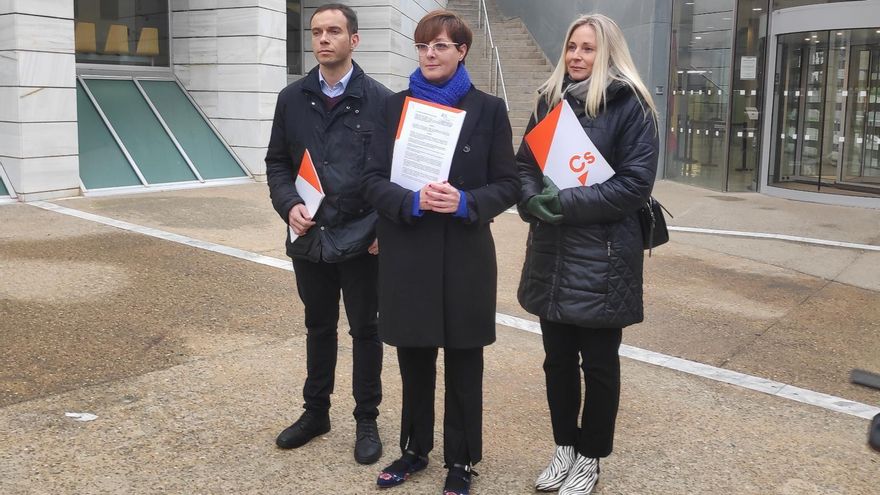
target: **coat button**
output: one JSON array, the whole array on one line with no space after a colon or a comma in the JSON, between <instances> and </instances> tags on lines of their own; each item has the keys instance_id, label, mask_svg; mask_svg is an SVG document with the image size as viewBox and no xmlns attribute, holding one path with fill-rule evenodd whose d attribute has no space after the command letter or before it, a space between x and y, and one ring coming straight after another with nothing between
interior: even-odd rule
<instances>
[{"instance_id":1,"label":"coat button","mask_svg":"<svg viewBox=\"0 0 880 495\"><path fill-rule=\"evenodd\" d=\"M469 145L465 145L462 151L465 153L469 153L471 151L471 147Z\"/></svg>"},{"instance_id":2,"label":"coat button","mask_svg":"<svg viewBox=\"0 0 880 495\"><path fill-rule=\"evenodd\" d=\"M360 123L359 125L358 123L356 126L357 129L360 129L361 127Z\"/></svg>"},{"instance_id":3,"label":"coat button","mask_svg":"<svg viewBox=\"0 0 880 495\"><path fill-rule=\"evenodd\" d=\"M314 106L316 105L315 101L311 101L311 105Z\"/></svg>"},{"instance_id":4,"label":"coat button","mask_svg":"<svg viewBox=\"0 0 880 495\"><path fill-rule=\"evenodd\" d=\"M325 161L323 161L324 166L325 165L329 165L329 163L326 159Z\"/></svg>"},{"instance_id":5,"label":"coat button","mask_svg":"<svg viewBox=\"0 0 880 495\"><path fill-rule=\"evenodd\" d=\"M359 114L359 109L357 109L353 112L356 114Z\"/></svg>"},{"instance_id":6,"label":"coat button","mask_svg":"<svg viewBox=\"0 0 880 495\"><path fill-rule=\"evenodd\" d=\"M325 226L321 226L320 229L322 231L326 230L325 229Z\"/></svg>"},{"instance_id":7,"label":"coat button","mask_svg":"<svg viewBox=\"0 0 880 495\"><path fill-rule=\"evenodd\" d=\"M350 106L346 106L346 110L350 110L351 107Z\"/></svg>"}]
</instances>

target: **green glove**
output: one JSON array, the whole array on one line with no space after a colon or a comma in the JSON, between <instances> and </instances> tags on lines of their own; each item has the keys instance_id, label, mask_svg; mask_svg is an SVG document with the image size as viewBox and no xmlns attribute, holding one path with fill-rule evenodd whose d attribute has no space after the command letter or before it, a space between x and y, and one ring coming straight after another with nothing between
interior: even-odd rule
<instances>
[{"instance_id":1,"label":"green glove","mask_svg":"<svg viewBox=\"0 0 880 495\"><path fill-rule=\"evenodd\" d=\"M557 215L562 215L562 209L561 202L559 198L559 194L560 190L550 178L544 175L543 179L544 187L539 196L542 197L541 201L552 214Z\"/></svg>"},{"instance_id":2,"label":"green glove","mask_svg":"<svg viewBox=\"0 0 880 495\"><path fill-rule=\"evenodd\" d=\"M559 224L563 221L563 216L561 210L561 204L557 194L548 194L546 195L542 193L534 196L527 201L526 208L529 212L540 220L554 225Z\"/></svg>"},{"instance_id":3,"label":"green glove","mask_svg":"<svg viewBox=\"0 0 880 495\"><path fill-rule=\"evenodd\" d=\"M559 189L552 180L552 179L547 176L543 176L543 181L544 187L541 194L551 194L558 195Z\"/></svg>"}]
</instances>

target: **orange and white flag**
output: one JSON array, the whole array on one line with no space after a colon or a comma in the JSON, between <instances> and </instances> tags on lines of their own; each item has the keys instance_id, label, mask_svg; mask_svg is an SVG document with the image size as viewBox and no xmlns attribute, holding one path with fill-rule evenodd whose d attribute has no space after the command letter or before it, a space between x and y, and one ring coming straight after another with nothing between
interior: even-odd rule
<instances>
[{"instance_id":1,"label":"orange and white flag","mask_svg":"<svg viewBox=\"0 0 880 495\"><path fill-rule=\"evenodd\" d=\"M614 171L592 142L582 127L568 102L564 100L558 105L524 137L544 175L549 176L560 189L583 186L589 186L603 182L614 175Z\"/></svg>"},{"instance_id":2,"label":"orange and white flag","mask_svg":"<svg viewBox=\"0 0 880 495\"><path fill-rule=\"evenodd\" d=\"M310 216L314 218L325 195L318 175L308 150L306 149L303 155L298 174L295 184L298 195L302 198ZM297 239L298 235L294 233L293 229L289 227L291 242Z\"/></svg>"}]
</instances>

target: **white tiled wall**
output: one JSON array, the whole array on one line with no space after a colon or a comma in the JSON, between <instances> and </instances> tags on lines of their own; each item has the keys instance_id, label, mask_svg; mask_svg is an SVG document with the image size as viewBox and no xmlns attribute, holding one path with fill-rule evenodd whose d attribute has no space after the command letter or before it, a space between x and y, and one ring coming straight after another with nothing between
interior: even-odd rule
<instances>
[{"instance_id":1,"label":"white tiled wall","mask_svg":"<svg viewBox=\"0 0 880 495\"><path fill-rule=\"evenodd\" d=\"M20 199L28 200L79 194L78 143L76 117L74 30L72 1L64 0L0 0L0 158L12 187Z\"/></svg>"},{"instance_id":2,"label":"white tiled wall","mask_svg":"<svg viewBox=\"0 0 880 495\"><path fill-rule=\"evenodd\" d=\"M394 91L399 91L407 87L409 76L417 66L417 59L412 44L412 34L419 20L428 12L436 9L445 8L447 0L391 0L387 1L365 0L344 0L340 2L351 6L358 15L360 43L354 54L355 59L367 73ZM316 8L325 2L321 0L305 0L303 4L304 8L304 24L308 24L309 19ZM307 71L317 64L311 54L305 54L305 70ZM303 46L308 49L312 44L307 28L304 33Z\"/></svg>"},{"instance_id":3,"label":"white tiled wall","mask_svg":"<svg viewBox=\"0 0 880 495\"><path fill-rule=\"evenodd\" d=\"M174 0L172 4L173 61L175 73L239 158L256 178L263 178L265 173L264 157L273 115L275 95L286 83L286 2L282 0Z\"/></svg>"},{"instance_id":4,"label":"white tiled wall","mask_svg":"<svg viewBox=\"0 0 880 495\"><path fill-rule=\"evenodd\" d=\"M76 107L73 3L69 0L0 0L0 158L13 189L24 200L79 195L78 145ZM171 0L174 72L249 170L259 179L265 175L264 159L277 93L287 84L286 49L286 0ZM446 0L340 0L357 10L362 41L354 57L369 74L395 91L406 87L408 76L417 65L410 38L417 22L428 11L446 6ZM324 0L304 0L304 24L313 12ZM307 70L315 64L314 59L308 51L305 57ZM303 33L306 50L311 46L308 29Z\"/></svg>"}]
</instances>

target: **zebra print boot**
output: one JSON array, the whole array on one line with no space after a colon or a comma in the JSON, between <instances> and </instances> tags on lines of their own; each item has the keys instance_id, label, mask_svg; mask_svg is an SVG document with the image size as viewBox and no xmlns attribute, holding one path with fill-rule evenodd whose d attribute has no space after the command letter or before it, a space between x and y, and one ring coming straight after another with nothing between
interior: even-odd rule
<instances>
[{"instance_id":1,"label":"zebra print boot","mask_svg":"<svg viewBox=\"0 0 880 495\"><path fill-rule=\"evenodd\" d=\"M568 475L559 490L559 495L589 495L597 483L599 475L599 459L595 458L588 458L578 454L573 465L569 471Z\"/></svg>"},{"instance_id":2,"label":"zebra print boot","mask_svg":"<svg viewBox=\"0 0 880 495\"><path fill-rule=\"evenodd\" d=\"M567 477L570 467L574 464L576 453L573 446L557 446L554 455L550 463L544 471L540 474L535 483L536 490L541 491L555 491L559 489Z\"/></svg>"}]
</instances>

